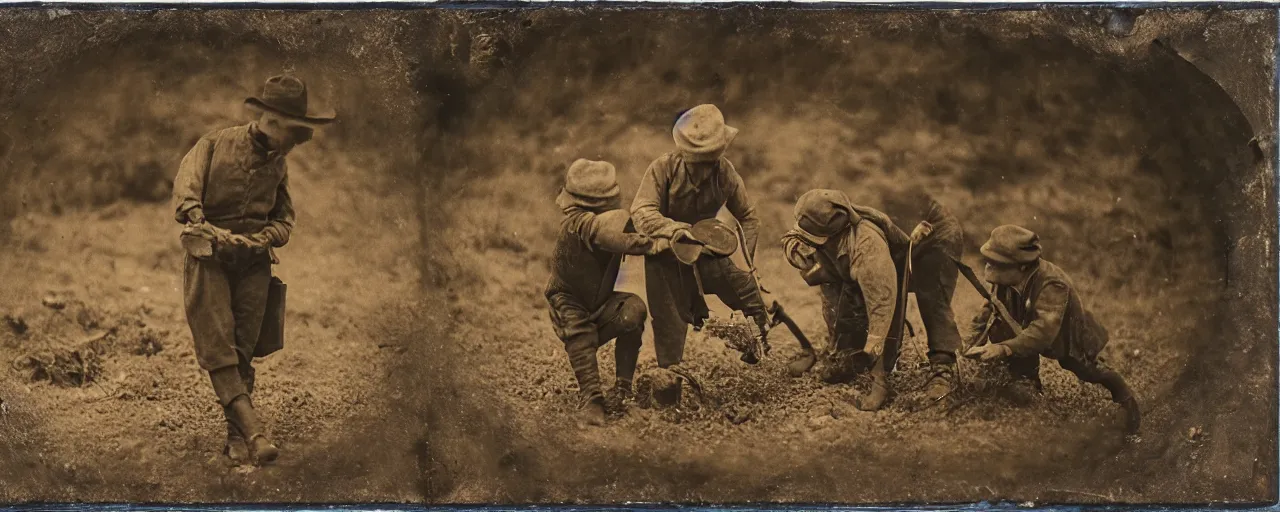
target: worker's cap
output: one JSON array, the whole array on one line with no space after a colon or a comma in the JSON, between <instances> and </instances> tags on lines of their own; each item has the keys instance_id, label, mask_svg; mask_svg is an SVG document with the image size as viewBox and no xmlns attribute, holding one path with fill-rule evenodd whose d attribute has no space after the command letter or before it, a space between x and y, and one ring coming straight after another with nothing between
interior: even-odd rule
<instances>
[{"instance_id":1,"label":"worker's cap","mask_svg":"<svg viewBox=\"0 0 1280 512\"><path fill-rule=\"evenodd\" d=\"M981 254L990 261L1008 264L1020 264L1036 262L1040 257L1042 249L1038 235L1028 229L1014 225L1002 225L992 231L989 239L980 249Z\"/></svg>"},{"instance_id":2,"label":"worker's cap","mask_svg":"<svg viewBox=\"0 0 1280 512\"><path fill-rule=\"evenodd\" d=\"M835 235L848 226L857 214L853 211L850 200L843 192L827 189L815 189L802 194L794 207L794 215L796 220L795 231L810 244L823 245L828 238Z\"/></svg>"}]
</instances>

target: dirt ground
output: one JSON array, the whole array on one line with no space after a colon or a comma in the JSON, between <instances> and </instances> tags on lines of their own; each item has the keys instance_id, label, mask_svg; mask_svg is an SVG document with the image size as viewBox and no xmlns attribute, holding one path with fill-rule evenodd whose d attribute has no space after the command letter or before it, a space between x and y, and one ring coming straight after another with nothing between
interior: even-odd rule
<instances>
[{"instance_id":1,"label":"dirt ground","mask_svg":"<svg viewBox=\"0 0 1280 512\"><path fill-rule=\"evenodd\" d=\"M1199 116L1237 127L1209 110L1181 110L1180 121L1163 116L1178 109L1177 88L1155 95L1152 69L1129 70L1104 63L1053 39L1003 44L979 37L950 39L913 32L878 37L849 27L842 42L779 21L772 34L792 44L782 49L710 20L697 34L722 36L715 47L681 29L685 21L671 17L657 34L627 32L620 16L565 27L559 37L530 52L505 86L548 93L501 98L502 86L469 120L468 134L481 134L502 152L471 151L462 178L440 186L454 196L448 241L468 276L453 283L450 312L457 324L454 380L474 409L495 418L484 435L468 435L461 425L434 434L442 443L461 435L498 462L484 469L445 459L430 498L439 502L678 501L892 502L998 500L1045 502L1247 501L1272 494L1265 446L1231 445L1232 427L1187 408L1187 389L1209 392L1196 347L1222 331L1226 277L1212 220L1219 214L1210 161L1230 162L1188 119ZM688 392L675 410L628 408L600 429L580 431L571 424L576 385L560 343L552 332L542 294L559 217L553 201L568 163L579 156L614 162L627 204L648 163L671 148L669 125L681 108L714 101L741 132L727 155L743 176L762 221L757 263L767 286L818 344L825 344L816 291L808 289L782 258L776 240L790 225L793 200L810 187L838 188L870 207L912 185L925 186L965 225L969 263L991 228L1013 222L1040 232L1049 258L1071 273L1086 302L1112 334L1103 358L1129 380L1143 406L1145 431L1138 444L1121 444L1119 410L1099 387L1081 383L1050 360L1043 360L1044 394L1026 401L996 389L999 372L964 360L958 407L926 403L922 395L924 339L906 341L894 403L880 413L857 412L849 402L864 384L825 387L812 375L788 379L782 366L798 350L784 330L775 330L773 358L750 368L713 336L690 334L685 360L707 390L705 402ZM962 280L952 304L963 327L982 304L979 295ZM626 261L618 289L644 294L642 262ZM573 43L588 34L610 42L609 60L592 60L600 51ZM1266 386L1274 373L1261 369L1242 377L1241 386ZM612 380L612 346L599 352L606 387ZM651 338L646 334L639 371L655 367ZM1257 456L1242 466L1234 456Z\"/></svg>"},{"instance_id":2,"label":"dirt ground","mask_svg":"<svg viewBox=\"0 0 1280 512\"><path fill-rule=\"evenodd\" d=\"M174 486L171 475L182 474L188 486L224 485L233 490L225 499L260 493L253 488L273 483L273 473L288 474L307 463L315 444L341 425L384 402L383 374L404 348L382 337L384 316L414 299L417 270L405 253L416 227L387 221L386 213L404 200L385 196L373 201L351 196L306 164L313 148L305 148L292 164L291 178L300 218L291 244L277 253L283 262L273 270L288 286L287 349L259 361L255 401L284 455L279 466L260 470L249 467L231 468L220 450L226 427L206 377L196 364L182 306L181 283L182 251L176 240L178 228L167 205L121 203L101 210L54 217L32 214L13 222L13 233L25 251L5 253L0 280L14 287L0 299L8 325L0 331L0 360L5 361L4 398L8 413L37 422L41 438L26 446L74 477L67 484L91 488L124 480L158 499L208 499L207 491ZM61 352L92 361L90 381L78 386L53 382L32 368L31 357L51 362ZM330 178L362 173L353 164L325 158L324 163L352 166L331 172ZM360 236L358 242L343 233L373 223L385 229ZM347 213L337 221L321 218L318 206Z\"/></svg>"},{"instance_id":3,"label":"dirt ground","mask_svg":"<svg viewBox=\"0 0 1280 512\"><path fill-rule=\"evenodd\" d=\"M8 171L0 260L0 482L0 501L57 501L552 503L745 502L1259 502L1274 497L1274 335L1228 324L1236 311L1274 312L1274 298L1239 282L1236 254L1274 254L1268 240L1232 240L1242 224L1223 206L1251 132L1221 90L1166 63L1131 68L1096 56L1060 38L1015 36L1000 41L925 18L870 14L821 22L757 9L724 16L663 14L643 26L619 13L586 16L555 10L510 26L536 33L511 48L478 21L443 38L472 39L469 62L500 61L487 87L470 89L432 74L436 62L403 69L406 53L362 54L386 42L376 37L346 48L353 54L317 57L308 40L350 40L357 13L317 14L314 22L271 12L248 21L224 14L153 16L179 33L215 20L221 30L155 45L148 34L74 58L58 85L13 108L0 136ZM679 110L705 101L718 104L741 133L727 155L742 173L762 220L757 264L766 286L821 348L826 344L816 296L783 261L776 240L790 225L793 200L810 187L838 188L871 207L912 184L928 187L964 223L969 263L991 227L1019 223L1042 234L1048 258L1066 269L1112 337L1103 357L1131 383L1144 409L1144 433L1137 444L1121 443L1119 410L1103 392L1043 360L1044 394L1028 398L999 389L999 370L963 360L956 402L933 405L922 397L924 339L906 341L890 407L877 413L857 412L849 402L865 385L824 386L813 375L788 378L781 367L798 350L789 333L775 330L772 357L752 368L707 333L691 334L685 363L707 389L703 401L690 392L678 408L614 410L604 428L580 431L572 422L576 385L542 297L559 215L553 201L568 163L581 156L614 162L628 202L649 162L671 148L670 125ZM194 360L182 311L179 232L164 201L176 161L200 132L244 121L237 97L280 68L328 78L314 83L352 116L289 158L299 224L275 271L289 286L286 350L260 361L257 401L284 453L278 465L260 469L229 467L219 455L223 426L207 381ZM429 146L385 105L409 109L417 100L388 85L413 75L443 111L422 121L441 138ZM227 34L254 33L255 23L321 37L283 37L275 49ZM982 300L963 280L952 303L963 328ZM644 295L642 264L629 258L617 287ZM63 19L67 31L91 31L102 18ZM655 368L652 340L646 333L639 370ZM605 383L612 382L612 344L599 352ZM423 56L468 51L446 44ZM407 17L375 25L413 28ZM1244 25L1274 27L1274 17L1262 17ZM466 93L439 95L438 82ZM1248 185L1273 190L1268 176ZM730 314L712 298L717 319Z\"/></svg>"}]
</instances>

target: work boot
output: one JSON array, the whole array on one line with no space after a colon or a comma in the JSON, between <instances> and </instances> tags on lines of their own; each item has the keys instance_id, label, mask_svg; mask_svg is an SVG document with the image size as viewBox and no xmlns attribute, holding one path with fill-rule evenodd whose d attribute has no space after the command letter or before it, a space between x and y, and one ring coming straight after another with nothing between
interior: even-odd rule
<instances>
[{"instance_id":1,"label":"work boot","mask_svg":"<svg viewBox=\"0 0 1280 512\"><path fill-rule=\"evenodd\" d=\"M931 365L932 373L925 385L925 396L931 401L938 401L950 395L956 387L956 373L954 364L936 363Z\"/></svg>"},{"instance_id":2,"label":"work boot","mask_svg":"<svg viewBox=\"0 0 1280 512\"><path fill-rule=\"evenodd\" d=\"M1140 419L1140 409L1136 398L1131 396L1119 403L1121 404L1126 416L1125 429L1125 434L1129 436L1135 436L1139 433L1141 420Z\"/></svg>"},{"instance_id":3,"label":"work boot","mask_svg":"<svg viewBox=\"0 0 1280 512\"><path fill-rule=\"evenodd\" d=\"M1002 391L1002 394L1016 405L1021 407L1025 407L1031 405L1038 394L1042 393L1043 387L1039 378L1027 378L1015 377L1011 383Z\"/></svg>"},{"instance_id":4,"label":"work boot","mask_svg":"<svg viewBox=\"0 0 1280 512\"><path fill-rule=\"evenodd\" d=\"M855 407L863 411L877 411L883 407L887 401L889 394L889 390L886 376L882 374L873 374L870 390L866 393L855 398Z\"/></svg>"},{"instance_id":5,"label":"work boot","mask_svg":"<svg viewBox=\"0 0 1280 512\"><path fill-rule=\"evenodd\" d=\"M265 465L273 462L279 457L279 449L263 434L259 433L252 438L247 444L251 459L258 465Z\"/></svg>"},{"instance_id":6,"label":"work boot","mask_svg":"<svg viewBox=\"0 0 1280 512\"><path fill-rule=\"evenodd\" d=\"M243 465L251 462L248 447L242 434L235 425L234 421L232 417L233 413L230 407L223 407L224 415L227 419L227 437L224 446L223 454L236 465Z\"/></svg>"},{"instance_id":7,"label":"work boot","mask_svg":"<svg viewBox=\"0 0 1280 512\"><path fill-rule=\"evenodd\" d=\"M250 399L247 395L241 395L232 401L230 407L235 426L246 440L250 460L254 463L260 465L272 462L278 458L279 450L266 435Z\"/></svg>"},{"instance_id":8,"label":"work boot","mask_svg":"<svg viewBox=\"0 0 1280 512\"><path fill-rule=\"evenodd\" d=\"M603 397L595 397L581 405L577 413L579 425L584 428L592 426L600 426L604 425L605 419L605 409Z\"/></svg>"}]
</instances>

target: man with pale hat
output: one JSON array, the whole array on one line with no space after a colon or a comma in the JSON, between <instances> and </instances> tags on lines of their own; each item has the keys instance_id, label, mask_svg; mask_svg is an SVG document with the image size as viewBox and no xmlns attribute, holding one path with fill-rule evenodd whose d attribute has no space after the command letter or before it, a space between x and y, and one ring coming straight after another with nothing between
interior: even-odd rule
<instances>
[{"instance_id":1,"label":"man with pale hat","mask_svg":"<svg viewBox=\"0 0 1280 512\"><path fill-rule=\"evenodd\" d=\"M1011 373L1038 383L1039 356L1056 359L1063 368L1073 373L1083 381L1103 385L1110 393L1114 402L1121 404L1127 416L1126 433L1136 435L1140 426L1140 413L1138 403L1124 379L1116 372L1105 367L1097 358L1108 341L1108 333L1085 306L1070 278L1061 268L1041 257L1042 249L1039 237L1028 229L1013 225L1004 225L994 229L981 250L985 263L985 279L996 286L993 296L1003 304L1018 325L1016 330L1002 322L999 315L993 315L991 303L985 306L974 322L975 332L981 333L965 356L987 361L1002 360L1010 364ZM983 345L984 337L991 342Z\"/></svg>"},{"instance_id":2,"label":"man with pale hat","mask_svg":"<svg viewBox=\"0 0 1280 512\"><path fill-rule=\"evenodd\" d=\"M579 415L582 424L597 426L604 423L605 411L596 351L615 337L616 392L622 397L630 396L647 312L644 302L635 294L613 291L623 256L652 254L656 244L648 237L634 232L628 211L623 210L614 166L608 162L577 159L568 169L563 189L556 200L564 215L551 264L551 275L545 294L550 305L550 315L554 330L563 343L579 386Z\"/></svg>"},{"instance_id":3,"label":"man with pale hat","mask_svg":"<svg viewBox=\"0 0 1280 512\"><path fill-rule=\"evenodd\" d=\"M899 306L899 261L905 261L909 238L882 212L855 204L843 192L827 189L814 189L798 198L794 211L796 224L782 239L784 255L790 264L799 270L807 284L821 287L824 316L827 322L832 347L821 377L828 383L850 382L856 374L871 367L873 380L870 393L859 398L855 405L862 410L878 410L888 398L888 374L895 364L902 333L901 312Z\"/></svg>"},{"instance_id":4,"label":"man with pale hat","mask_svg":"<svg viewBox=\"0 0 1280 512\"><path fill-rule=\"evenodd\" d=\"M672 130L676 150L654 160L644 175L630 211L639 231L667 245L705 244L694 236L692 227L701 222L712 222L723 206L739 223L742 251L749 263L756 249L759 220L742 178L723 154L739 131L727 125L720 110L714 105L704 104L689 109L678 118ZM654 342L658 365L664 368L680 363L683 359L684 345L689 325L699 325L709 316L704 294L715 294L729 307L754 319L761 341L767 329L767 316L758 285L753 275L734 264L729 257L709 252L688 264L682 263L671 250L645 258L646 293L654 331ZM744 353L743 361L754 362L754 357Z\"/></svg>"},{"instance_id":5,"label":"man with pale hat","mask_svg":"<svg viewBox=\"0 0 1280 512\"><path fill-rule=\"evenodd\" d=\"M252 358L267 355L258 342L261 334L272 329L264 326L270 294L282 293L282 284L273 279L271 266L276 262L273 248L284 246L290 239L295 217L288 181L285 157L296 146L310 140L315 127L333 122L334 114L309 110L307 89L302 80L285 74L267 79L260 96L248 98L244 104L259 116L255 122L204 134L183 159L174 181L175 220L185 225L182 238L186 253L183 279L185 308L195 347L196 360L209 376L228 425L224 453L237 463L269 463L279 456L251 402L255 379Z\"/></svg>"}]
</instances>

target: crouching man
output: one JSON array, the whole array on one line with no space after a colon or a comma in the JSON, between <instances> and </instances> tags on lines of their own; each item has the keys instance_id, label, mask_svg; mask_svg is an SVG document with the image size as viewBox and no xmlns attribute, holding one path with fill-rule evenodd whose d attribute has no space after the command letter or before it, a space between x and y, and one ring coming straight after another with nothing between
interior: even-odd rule
<instances>
[{"instance_id":1,"label":"crouching man","mask_svg":"<svg viewBox=\"0 0 1280 512\"><path fill-rule=\"evenodd\" d=\"M1005 360L1014 375L1038 384L1039 356L1058 360L1061 367L1073 373L1083 381L1103 385L1111 394L1112 400L1122 406L1126 414L1126 434L1136 434L1140 426L1139 406L1126 382L1118 373L1103 366L1096 358L1108 341L1108 333L1085 307L1068 275L1059 267L1041 257L1041 245L1037 234L1019 226L1005 225L993 230L988 241L980 249L985 261L985 279L996 286L992 296L1003 304L1019 327L1020 334L1000 321L1000 315L993 315L992 304L986 305L974 322L980 334L972 343L979 344L967 350L964 355L986 361ZM981 345L984 337L991 341Z\"/></svg>"},{"instance_id":2,"label":"crouching man","mask_svg":"<svg viewBox=\"0 0 1280 512\"><path fill-rule=\"evenodd\" d=\"M557 204L565 214L551 262L551 277L545 294L550 305L550 316L555 332L563 343L580 389L579 419L583 425L604 425L605 411L597 360L597 350L615 337L616 391L623 396L630 395L647 314L645 303L635 294L613 291L623 255L648 255L664 249L647 237L636 233L631 225L629 212L623 210L614 166L606 162L578 159L568 169L564 187L557 199Z\"/></svg>"},{"instance_id":3,"label":"crouching man","mask_svg":"<svg viewBox=\"0 0 1280 512\"><path fill-rule=\"evenodd\" d=\"M227 422L227 438L224 453L237 463L268 463L278 456L278 448L270 441L251 401L256 374L252 365L254 355L265 355L258 345L272 284L273 247L281 247L289 241L295 216L289 189L285 157L294 147L311 139L314 127L334 121L332 113L308 112L306 85L294 76L276 76L267 80L261 96L245 100L247 106L261 115L256 122L213 132L201 138L183 159L174 181L173 195L177 222L184 223L183 244L187 251L183 279L185 310L194 341L196 357L202 369L207 371Z\"/></svg>"},{"instance_id":4,"label":"crouching man","mask_svg":"<svg viewBox=\"0 0 1280 512\"><path fill-rule=\"evenodd\" d=\"M879 410L888 398L888 373L893 369L902 334L901 314L898 310L899 282L893 247L901 248L900 258L904 258L908 238L884 214L873 209L854 205L844 193L835 190L817 189L805 193L797 201L794 212L796 224L782 239L784 253L789 263L800 271L807 284L821 287L824 312L833 349L823 369L823 380L829 383L848 382L874 362L872 392L859 398L855 405L861 410Z\"/></svg>"}]
</instances>

